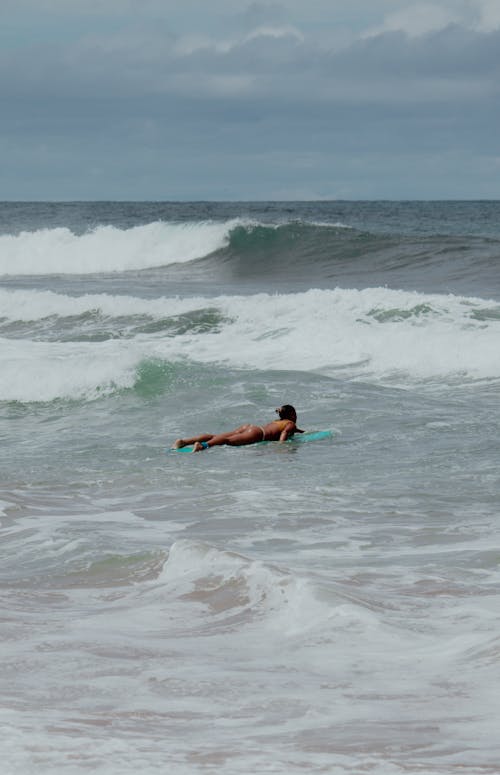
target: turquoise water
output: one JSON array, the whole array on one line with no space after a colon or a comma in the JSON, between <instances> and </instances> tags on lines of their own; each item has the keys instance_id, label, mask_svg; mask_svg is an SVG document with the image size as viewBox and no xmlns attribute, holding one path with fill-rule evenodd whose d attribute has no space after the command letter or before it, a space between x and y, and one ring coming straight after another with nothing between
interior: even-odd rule
<instances>
[{"instance_id":1,"label":"turquoise water","mask_svg":"<svg viewBox=\"0 0 500 775\"><path fill-rule=\"evenodd\" d=\"M500 753L496 728L498 665L499 525L500 203L457 203L142 203L4 204L0 206L0 523L3 550L0 577L4 637L0 673L4 759L11 772L156 772L166 766L178 773L321 772L434 773L495 771ZM198 455L164 454L174 438L268 421L283 402L295 404L302 429L334 429L332 438L317 443L217 448Z\"/></svg>"}]
</instances>

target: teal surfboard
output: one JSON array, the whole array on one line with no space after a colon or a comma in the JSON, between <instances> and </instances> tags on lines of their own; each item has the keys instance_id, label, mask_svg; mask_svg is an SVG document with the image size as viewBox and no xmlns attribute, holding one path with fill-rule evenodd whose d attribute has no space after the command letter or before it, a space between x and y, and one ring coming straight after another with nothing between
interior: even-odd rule
<instances>
[{"instance_id":1,"label":"teal surfboard","mask_svg":"<svg viewBox=\"0 0 500 775\"><path fill-rule=\"evenodd\" d=\"M296 434L284 443L291 444L303 443L323 440L332 438L334 432L330 430L321 430L319 431L304 432L303 434ZM166 450L168 452L188 453L193 451L193 446L189 445L178 449L171 448ZM267 441L261 441L251 445L243 445L246 446L254 446L262 444L271 444L279 442Z\"/></svg>"}]
</instances>

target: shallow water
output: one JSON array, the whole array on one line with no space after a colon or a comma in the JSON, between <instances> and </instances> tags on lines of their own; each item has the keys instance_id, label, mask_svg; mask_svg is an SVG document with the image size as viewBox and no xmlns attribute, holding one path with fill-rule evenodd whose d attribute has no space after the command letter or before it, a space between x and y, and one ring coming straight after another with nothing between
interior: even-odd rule
<instances>
[{"instance_id":1,"label":"shallow water","mask_svg":"<svg viewBox=\"0 0 500 775\"><path fill-rule=\"evenodd\" d=\"M500 207L499 203L115 204L41 204L0 206L0 407L1 659L0 664L2 748L5 773L159 772L284 773L497 773L500 767L497 727L500 638L499 433ZM281 403L294 403L303 429L333 429L333 438L317 443L218 448L193 456L167 451L175 437L267 420Z\"/></svg>"}]
</instances>

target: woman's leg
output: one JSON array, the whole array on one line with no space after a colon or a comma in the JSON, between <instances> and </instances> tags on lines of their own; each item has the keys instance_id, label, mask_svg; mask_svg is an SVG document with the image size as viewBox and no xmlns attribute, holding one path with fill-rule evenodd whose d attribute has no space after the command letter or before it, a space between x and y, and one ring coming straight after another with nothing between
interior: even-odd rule
<instances>
[{"instance_id":1,"label":"woman's leg","mask_svg":"<svg viewBox=\"0 0 500 775\"><path fill-rule=\"evenodd\" d=\"M213 434L204 434L194 437L186 439L178 439L174 442L173 449L177 449L194 444L197 442L203 442L201 441L207 442L213 438Z\"/></svg>"},{"instance_id":2,"label":"woman's leg","mask_svg":"<svg viewBox=\"0 0 500 775\"><path fill-rule=\"evenodd\" d=\"M256 427L248 424L244 424L233 430L220 434L215 435L213 434L203 434L193 437L185 439L177 439L174 443L173 448L178 449L182 447L192 445L198 442L207 442L215 438L226 438L243 432L249 428ZM230 442L223 440L217 442L217 444L225 444Z\"/></svg>"},{"instance_id":3,"label":"woman's leg","mask_svg":"<svg viewBox=\"0 0 500 775\"><path fill-rule=\"evenodd\" d=\"M200 451L204 448L200 442L207 441L207 446L210 447L220 445L229 445L236 446L252 444L263 440L263 431L261 427L250 425L246 425L241 428L236 430L238 431L215 435L210 439L200 439L196 441L193 451L195 452Z\"/></svg>"}]
</instances>

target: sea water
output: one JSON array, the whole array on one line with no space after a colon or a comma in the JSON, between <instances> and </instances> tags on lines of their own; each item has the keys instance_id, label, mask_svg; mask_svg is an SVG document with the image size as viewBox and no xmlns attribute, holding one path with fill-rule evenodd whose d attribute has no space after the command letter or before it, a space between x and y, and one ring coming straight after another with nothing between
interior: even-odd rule
<instances>
[{"instance_id":1,"label":"sea water","mask_svg":"<svg viewBox=\"0 0 500 775\"><path fill-rule=\"evenodd\" d=\"M104 773L358 773L425 775L500 772L500 487L499 466L500 320L500 202L324 203L5 203L0 206L0 595L1 599L0 722L2 773ZM316 443L217 448L189 456L167 451L176 438L269 421L282 403L293 403L304 430L332 429L333 438Z\"/></svg>"}]
</instances>

